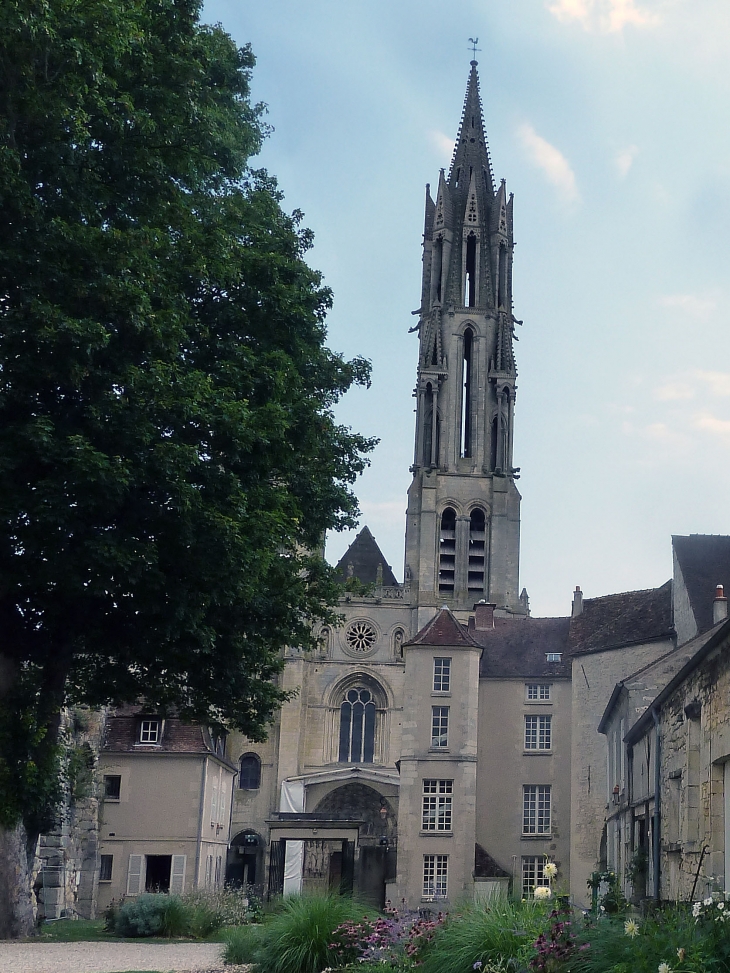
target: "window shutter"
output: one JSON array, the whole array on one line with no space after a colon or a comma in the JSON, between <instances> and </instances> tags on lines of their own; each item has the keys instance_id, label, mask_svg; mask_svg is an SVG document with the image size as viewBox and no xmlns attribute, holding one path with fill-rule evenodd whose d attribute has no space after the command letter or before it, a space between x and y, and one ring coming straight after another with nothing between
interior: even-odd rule
<instances>
[{"instance_id":1,"label":"window shutter","mask_svg":"<svg viewBox=\"0 0 730 973\"><path fill-rule=\"evenodd\" d=\"M172 865L170 887L170 893L175 894L181 894L184 890L184 884L186 864L186 855L172 855Z\"/></svg>"},{"instance_id":2,"label":"window shutter","mask_svg":"<svg viewBox=\"0 0 730 973\"><path fill-rule=\"evenodd\" d=\"M129 855L127 886L127 895L136 895L140 894L142 882L143 855Z\"/></svg>"},{"instance_id":3,"label":"window shutter","mask_svg":"<svg viewBox=\"0 0 730 973\"><path fill-rule=\"evenodd\" d=\"M224 826L225 822L226 798L224 783L221 781L219 800L219 812L218 823Z\"/></svg>"},{"instance_id":4,"label":"window shutter","mask_svg":"<svg viewBox=\"0 0 730 973\"><path fill-rule=\"evenodd\" d=\"M211 812L211 826L215 825L217 818L218 789L218 783L214 780L212 783Z\"/></svg>"}]
</instances>

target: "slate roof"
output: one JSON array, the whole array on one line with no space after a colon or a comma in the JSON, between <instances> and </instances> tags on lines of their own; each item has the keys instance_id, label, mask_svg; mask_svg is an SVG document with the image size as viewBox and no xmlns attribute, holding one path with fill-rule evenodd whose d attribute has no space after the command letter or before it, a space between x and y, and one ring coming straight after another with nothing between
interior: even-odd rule
<instances>
[{"instance_id":1,"label":"slate roof","mask_svg":"<svg viewBox=\"0 0 730 973\"><path fill-rule=\"evenodd\" d=\"M409 645L464 646L480 647L480 643L473 638L471 632L460 623L448 608L444 607L419 631L413 639L404 644Z\"/></svg>"},{"instance_id":2,"label":"slate roof","mask_svg":"<svg viewBox=\"0 0 730 973\"><path fill-rule=\"evenodd\" d=\"M672 537L673 548L685 583L691 606L700 633L707 631L713 627L713 604L716 586L720 584L724 585L726 594L730 591L730 536L693 534L688 536L676 535Z\"/></svg>"},{"instance_id":3,"label":"slate roof","mask_svg":"<svg viewBox=\"0 0 730 973\"><path fill-rule=\"evenodd\" d=\"M162 738L159 744L148 745L139 743L139 723L142 718L155 718L157 714L146 711L140 706L127 706L118 708L107 717L102 752L109 753L151 753L206 754L213 755L235 769L234 765L217 753L208 728L197 724L184 723L179 719L168 715L164 719Z\"/></svg>"},{"instance_id":4,"label":"slate roof","mask_svg":"<svg viewBox=\"0 0 730 973\"><path fill-rule=\"evenodd\" d=\"M378 565L382 565L382 585L387 587L399 585L368 527L364 526L336 566L336 570L344 581L352 575L365 584L375 584L377 580ZM352 565L352 573L350 574L350 565Z\"/></svg>"},{"instance_id":5,"label":"slate roof","mask_svg":"<svg viewBox=\"0 0 730 973\"><path fill-rule=\"evenodd\" d=\"M658 588L626 592L583 600L583 614L571 619L569 643L572 655L584 654L671 637L674 633L672 618L672 585L670 580Z\"/></svg>"},{"instance_id":6,"label":"slate roof","mask_svg":"<svg viewBox=\"0 0 730 973\"><path fill-rule=\"evenodd\" d=\"M519 678L523 677L570 678L571 670L568 640L571 619L566 617L548 618L507 618L495 617L493 629L482 630L470 629L470 633L484 648L480 664L480 678ZM561 662L547 662L547 652L562 654Z\"/></svg>"}]
</instances>

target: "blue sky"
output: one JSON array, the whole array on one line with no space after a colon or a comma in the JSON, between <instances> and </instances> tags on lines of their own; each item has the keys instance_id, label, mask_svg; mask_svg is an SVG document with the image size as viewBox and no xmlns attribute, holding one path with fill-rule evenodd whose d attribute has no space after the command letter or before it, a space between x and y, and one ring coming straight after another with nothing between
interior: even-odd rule
<instances>
[{"instance_id":1,"label":"blue sky","mask_svg":"<svg viewBox=\"0 0 730 973\"><path fill-rule=\"evenodd\" d=\"M364 517L397 575L402 578L404 516L413 450L413 400L417 347L411 311L419 305L424 188L450 160L471 60L468 37L478 37L481 90L494 172L515 195L515 313L525 324L519 331L515 463L522 468L522 582L529 590L533 614L567 614L576 583L589 596L662 584L671 574L671 533L730 533L730 121L730 4L723 0L378 0L209 0L202 19L221 23L240 45L250 41L257 59L252 96L268 104L272 132L259 161L277 177L288 209L301 208L316 237L309 263L322 271L336 298L329 320L329 344L347 355L363 354L373 362L373 388L349 393L338 412L340 420L382 440L357 488ZM336 561L352 537L337 534L328 541L328 556Z\"/></svg>"}]
</instances>

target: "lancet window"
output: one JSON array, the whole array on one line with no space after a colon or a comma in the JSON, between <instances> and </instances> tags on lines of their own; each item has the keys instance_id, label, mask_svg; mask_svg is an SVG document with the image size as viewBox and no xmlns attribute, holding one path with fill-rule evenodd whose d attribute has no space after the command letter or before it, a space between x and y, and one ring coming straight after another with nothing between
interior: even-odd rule
<instances>
[{"instance_id":1,"label":"lancet window","mask_svg":"<svg viewBox=\"0 0 730 973\"><path fill-rule=\"evenodd\" d=\"M485 580L486 534L486 524L484 511L476 507L471 513L469 527L468 578L468 592L479 593L484 592Z\"/></svg>"},{"instance_id":2,"label":"lancet window","mask_svg":"<svg viewBox=\"0 0 730 973\"><path fill-rule=\"evenodd\" d=\"M461 440L461 455L466 458L472 455L471 431L472 423L472 409L473 333L469 328L464 332L463 345L462 378Z\"/></svg>"},{"instance_id":3,"label":"lancet window","mask_svg":"<svg viewBox=\"0 0 730 973\"><path fill-rule=\"evenodd\" d=\"M439 573L438 584L439 592L448 595L454 593L456 550L456 513L453 508L448 507L442 512L439 545Z\"/></svg>"}]
</instances>

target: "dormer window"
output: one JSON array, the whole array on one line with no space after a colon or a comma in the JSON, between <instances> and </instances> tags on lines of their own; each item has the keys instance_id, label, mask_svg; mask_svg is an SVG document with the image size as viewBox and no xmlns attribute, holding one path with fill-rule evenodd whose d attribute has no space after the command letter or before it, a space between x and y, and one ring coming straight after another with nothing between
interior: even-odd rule
<instances>
[{"instance_id":1,"label":"dormer window","mask_svg":"<svg viewBox=\"0 0 730 973\"><path fill-rule=\"evenodd\" d=\"M139 742L142 744L159 744L161 733L161 721L158 719L143 719L140 724L140 729Z\"/></svg>"},{"instance_id":2,"label":"dormer window","mask_svg":"<svg viewBox=\"0 0 730 973\"><path fill-rule=\"evenodd\" d=\"M546 658L547 662L552 663L560 663L562 659L562 653L558 652L546 652Z\"/></svg>"}]
</instances>

